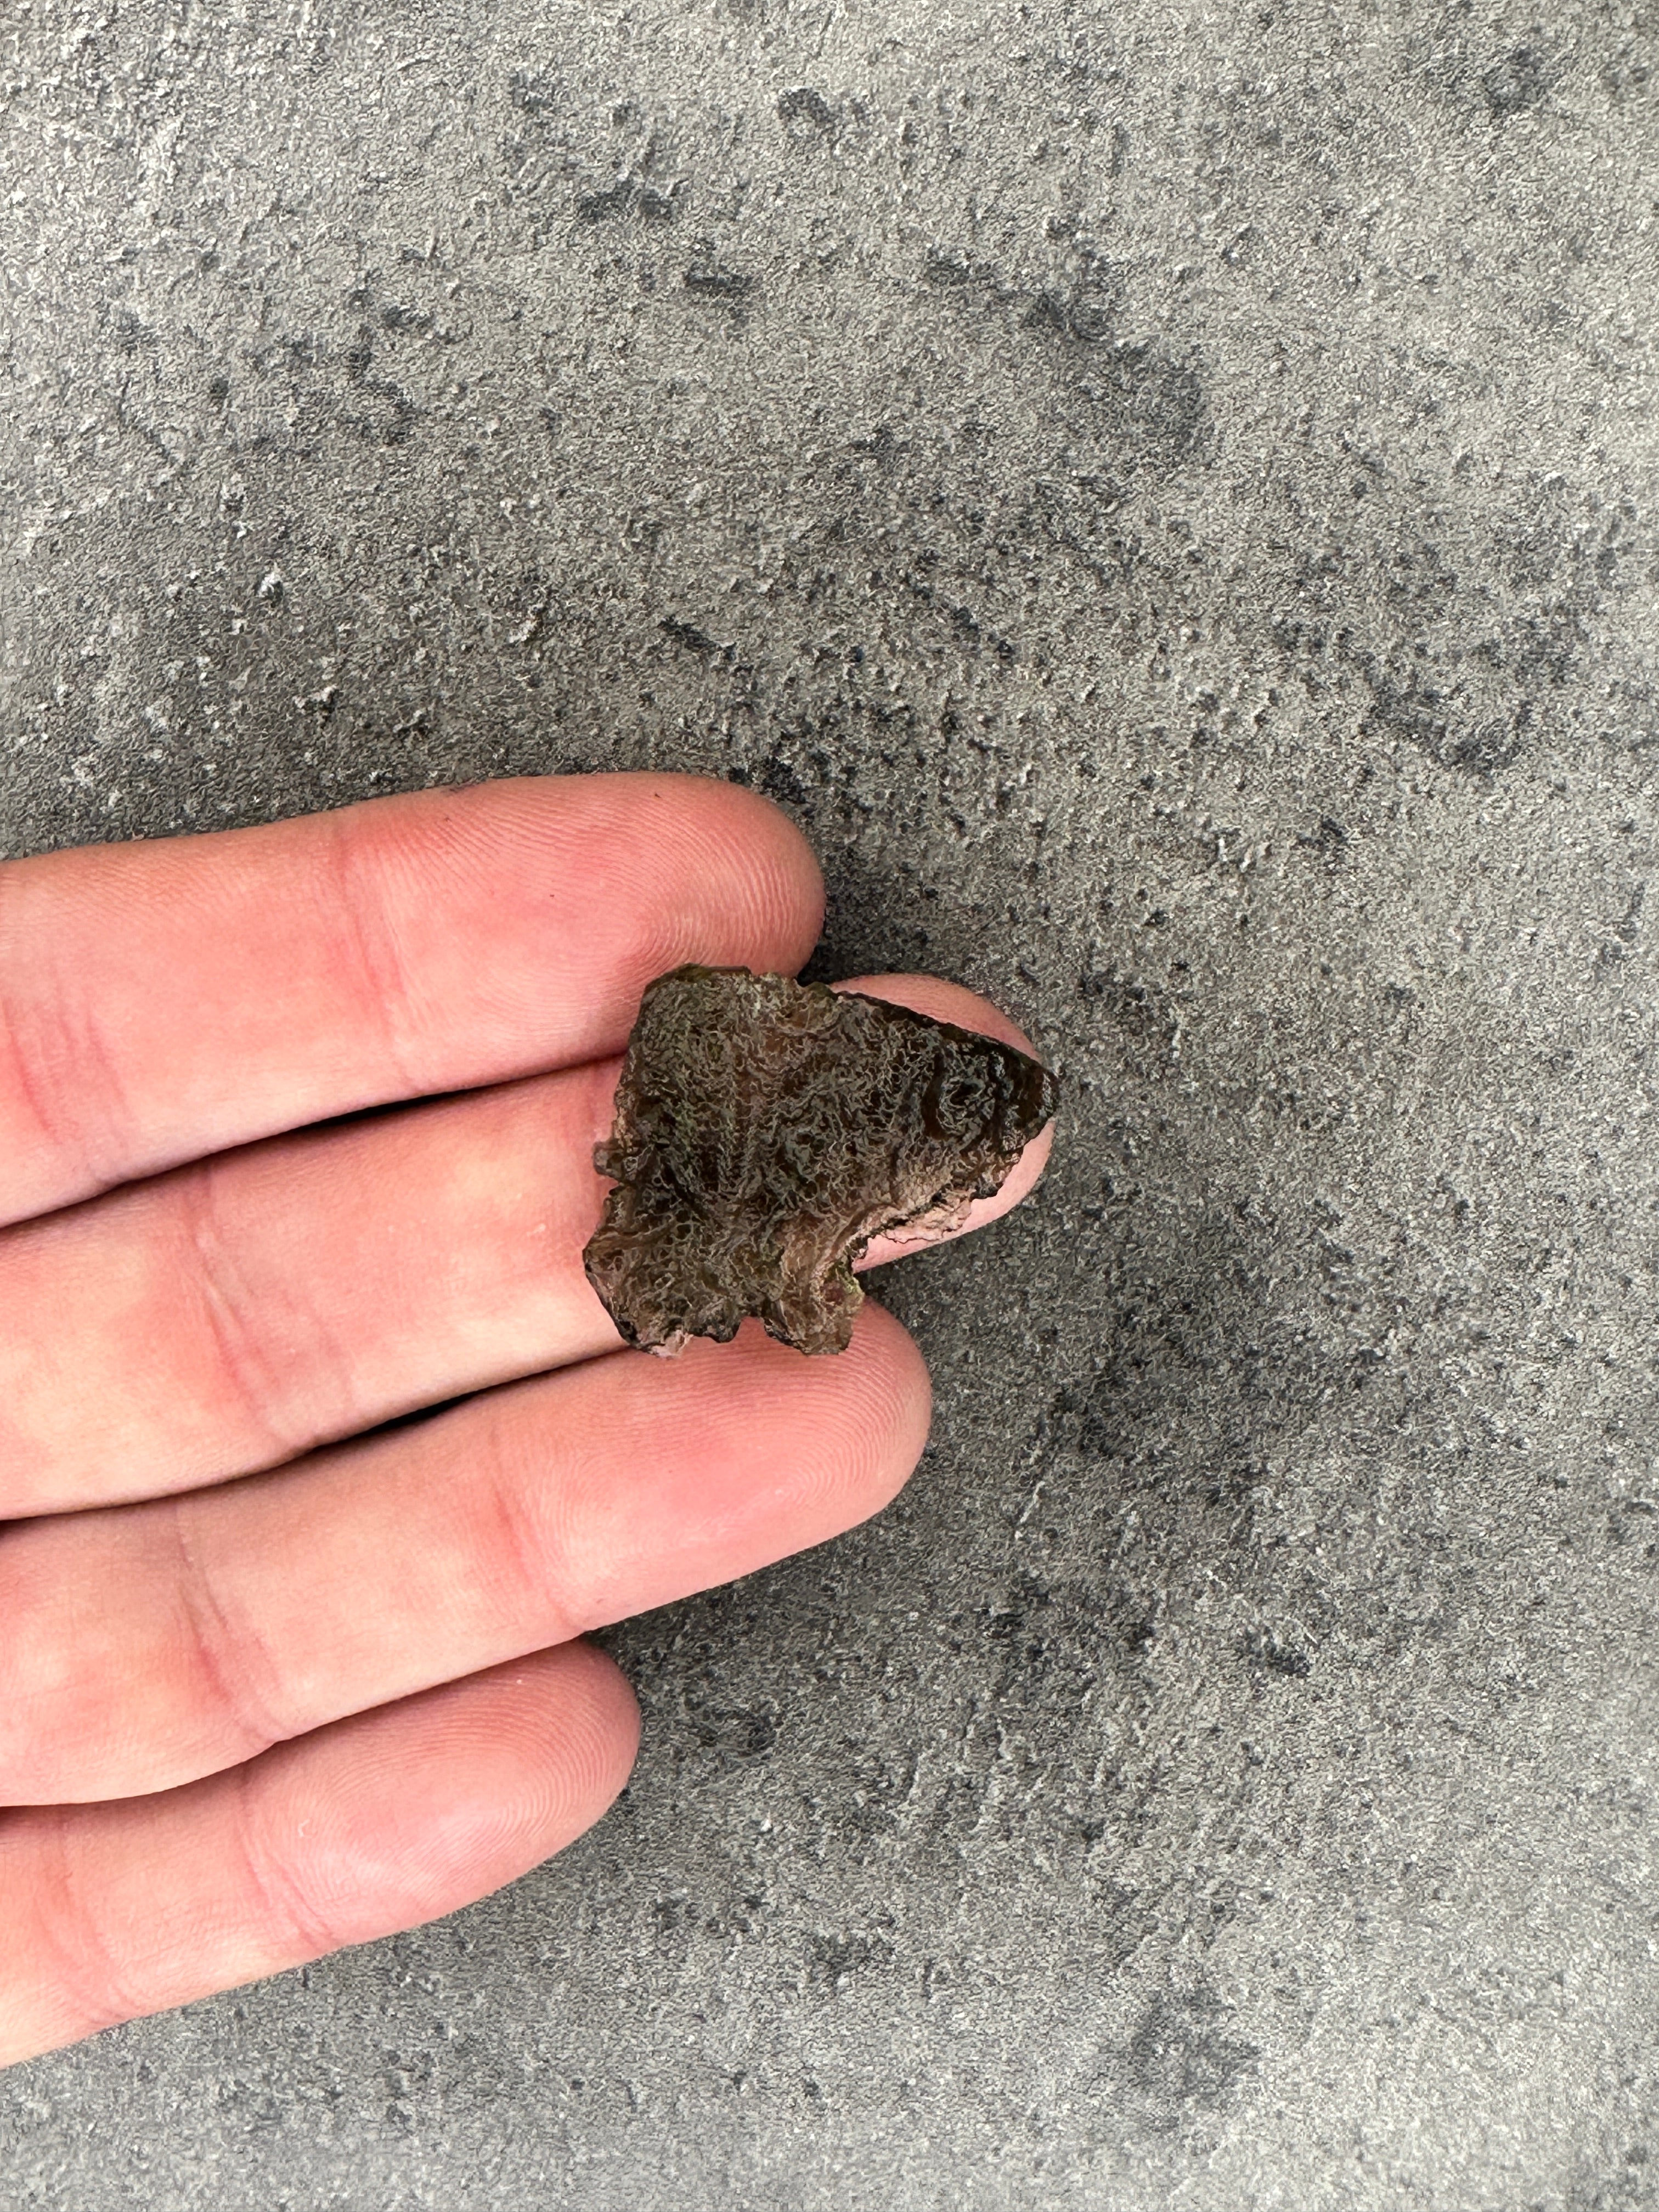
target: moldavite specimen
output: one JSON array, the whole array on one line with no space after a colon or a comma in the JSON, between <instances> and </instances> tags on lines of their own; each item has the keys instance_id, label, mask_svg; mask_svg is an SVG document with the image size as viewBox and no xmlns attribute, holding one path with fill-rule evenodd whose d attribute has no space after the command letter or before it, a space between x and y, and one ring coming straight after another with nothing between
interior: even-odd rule
<instances>
[{"instance_id":1,"label":"moldavite specimen","mask_svg":"<svg viewBox=\"0 0 1659 2212\"><path fill-rule=\"evenodd\" d=\"M620 1079L612 1137L593 1154L597 1170L617 1182L584 1255L587 1276L628 1343L672 1357L695 1334L728 1341L745 1316L757 1316L772 1335L810 1354L845 1350L862 1296L851 1265L876 1235L907 1230L939 1232L960 1224L972 1200L993 1194L1054 1112L1054 1079L1033 1059L1003 1043L880 1000L747 970L684 965L647 988Z\"/></svg>"}]
</instances>

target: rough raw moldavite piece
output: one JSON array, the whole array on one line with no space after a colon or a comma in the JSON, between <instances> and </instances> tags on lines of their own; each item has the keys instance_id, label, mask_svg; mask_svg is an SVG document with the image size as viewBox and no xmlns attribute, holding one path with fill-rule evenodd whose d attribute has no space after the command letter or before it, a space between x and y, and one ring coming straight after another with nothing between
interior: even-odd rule
<instances>
[{"instance_id":1,"label":"rough raw moldavite piece","mask_svg":"<svg viewBox=\"0 0 1659 2212\"><path fill-rule=\"evenodd\" d=\"M809 1353L845 1350L862 1296L851 1266L874 1236L909 1227L940 1231L958 1225L973 1199L992 1195L1054 1112L1054 1078L1014 1048L884 1001L746 970L684 965L647 987L619 1081L613 1134L593 1155L597 1170L617 1182L583 1257L589 1279L628 1343L672 1356L694 1334L729 1340L745 1316L757 1316L770 1334Z\"/></svg>"}]
</instances>

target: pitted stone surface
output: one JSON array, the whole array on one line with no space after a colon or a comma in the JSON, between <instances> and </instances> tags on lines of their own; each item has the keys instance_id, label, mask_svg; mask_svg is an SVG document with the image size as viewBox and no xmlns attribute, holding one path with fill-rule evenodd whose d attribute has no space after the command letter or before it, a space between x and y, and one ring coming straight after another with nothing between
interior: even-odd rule
<instances>
[{"instance_id":1,"label":"pitted stone surface","mask_svg":"<svg viewBox=\"0 0 1659 2212\"><path fill-rule=\"evenodd\" d=\"M36 2212L541 2205L975 2211L1608 2212L1659 2203L1655 1462L1654 766L1659 729L1655 337L1656 23L1643 4L987 4L309 0L286 9L35 2L0 19L0 481L4 849L257 820L419 783L590 764L693 768L749 781L790 809L824 860L832 913L813 976L924 967L988 991L1041 1042L1066 1089L1066 1135L1042 1192L985 1238L911 1259L882 1288L927 1353L939 1407L927 1460L888 1512L838 1543L611 1633L647 1708L642 1759L623 1803L560 1860L453 1920L38 2062L0 2080L0 2201Z\"/></svg>"},{"instance_id":2,"label":"pitted stone surface","mask_svg":"<svg viewBox=\"0 0 1659 2212\"><path fill-rule=\"evenodd\" d=\"M1018 1048L882 1000L776 975L689 964L656 979L645 991L618 1080L615 1127L593 1163L614 1184L583 1257L588 1277L628 1344L674 1357L694 1335L728 1342L752 1314L773 1336L807 1354L847 1350L863 1294L852 1267L878 1235L916 1243L962 1228L974 1200L992 1197L1054 1113L1053 1077Z\"/></svg>"}]
</instances>

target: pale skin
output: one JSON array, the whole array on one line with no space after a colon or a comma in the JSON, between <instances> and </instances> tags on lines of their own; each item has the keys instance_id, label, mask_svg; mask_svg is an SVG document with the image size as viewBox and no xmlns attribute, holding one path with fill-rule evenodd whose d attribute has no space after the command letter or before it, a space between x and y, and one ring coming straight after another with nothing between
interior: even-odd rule
<instances>
[{"instance_id":1,"label":"pale skin","mask_svg":"<svg viewBox=\"0 0 1659 2212\"><path fill-rule=\"evenodd\" d=\"M870 1299L846 1354L809 1359L747 1324L730 1346L695 1342L672 1363L623 1349L580 1260L607 1187L592 1168L642 986L685 960L795 973L820 933L823 885L809 848L779 811L738 787L688 776L539 778L382 800L263 829L49 855L0 866L0 2065L451 1912L527 1871L599 1820L629 1776L639 1741L634 1696L585 1632L747 1573L851 1528L889 1502L920 1458L931 1413L927 1371L908 1334ZM893 975L849 984L1031 1049L995 1008L947 981ZM1048 1131L957 1234L1006 1212L1041 1175ZM366 1436L395 1417L439 1405L431 1419Z\"/></svg>"}]
</instances>

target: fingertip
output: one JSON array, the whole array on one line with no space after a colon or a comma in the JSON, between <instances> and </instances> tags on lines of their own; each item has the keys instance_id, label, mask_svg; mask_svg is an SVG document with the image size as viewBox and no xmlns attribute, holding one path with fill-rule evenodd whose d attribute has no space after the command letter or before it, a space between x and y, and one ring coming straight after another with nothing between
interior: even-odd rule
<instances>
[{"instance_id":1,"label":"fingertip","mask_svg":"<svg viewBox=\"0 0 1659 2212\"><path fill-rule=\"evenodd\" d=\"M780 805L746 786L717 778L675 773L629 777L629 784L651 785L675 802L671 815L672 833L685 842L694 860L701 858L705 870L710 845L726 846L743 858L752 902L751 931L757 963L792 975L808 958L822 931L826 897L819 861L805 836Z\"/></svg>"},{"instance_id":2,"label":"fingertip","mask_svg":"<svg viewBox=\"0 0 1659 2212\"><path fill-rule=\"evenodd\" d=\"M839 1535L881 1510L908 1480L925 1447L931 1415L931 1387L921 1353L893 1316L867 1301L856 1316L850 1346L838 1355L808 1355L774 1340L752 1319L726 1344L694 1338L672 1361L627 1352L593 1366L584 1424L605 1448L583 1452L579 1480L566 1493L556 1539L570 1628L589 1631L738 1577Z\"/></svg>"},{"instance_id":3,"label":"fingertip","mask_svg":"<svg viewBox=\"0 0 1659 2212\"><path fill-rule=\"evenodd\" d=\"M967 1234L984 1227L1012 1210L1034 1189L1044 1172L1052 1151L1054 1125L1051 1120L1026 1146L999 1190L988 1199L975 1201L965 1223L957 1234Z\"/></svg>"},{"instance_id":4,"label":"fingertip","mask_svg":"<svg viewBox=\"0 0 1659 2212\"><path fill-rule=\"evenodd\" d=\"M841 980L831 986L835 990L881 1000L992 1038L1040 1060L1042 1055L1029 1036L994 1003L966 987L946 979L920 973L904 972L861 975Z\"/></svg>"},{"instance_id":5,"label":"fingertip","mask_svg":"<svg viewBox=\"0 0 1659 2212\"><path fill-rule=\"evenodd\" d=\"M866 1395L872 1411L872 1445L866 1487L876 1501L867 1511L878 1511L902 1489L921 1458L930 1432L933 1407L932 1377L921 1351L903 1325L881 1304L866 1297L855 1322L853 1347L868 1369Z\"/></svg>"},{"instance_id":6,"label":"fingertip","mask_svg":"<svg viewBox=\"0 0 1659 2212\"><path fill-rule=\"evenodd\" d=\"M457 1910L499 1888L567 1846L600 1818L626 1783L639 1748L639 1706L618 1667L595 1647L579 1638L360 1714L270 1751L246 1768L248 1861L261 1869L261 1891L289 1900L300 1957L378 1937Z\"/></svg>"},{"instance_id":7,"label":"fingertip","mask_svg":"<svg viewBox=\"0 0 1659 2212\"><path fill-rule=\"evenodd\" d=\"M786 890L800 913L802 927L808 932L801 957L803 964L821 936L825 908L825 888L821 866L810 842L793 818L776 802L747 787L730 782L717 782L712 787L724 794L724 803L736 810L738 817L750 822L757 842L769 852Z\"/></svg>"},{"instance_id":8,"label":"fingertip","mask_svg":"<svg viewBox=\"0 0 1659 2212\"><path fill-rule=\"evenodd\" d=\"M546 1740L562 1751L568 1746L582 1802L593 1808L584 1826L592 1824L625 1787L638 1757L642 1726L639 1700L621 1666L608 1654L584 1638L559 1647L563 1685L571 1689L573 1707L567 1736Z\"/></svg>"}]
</instances>

